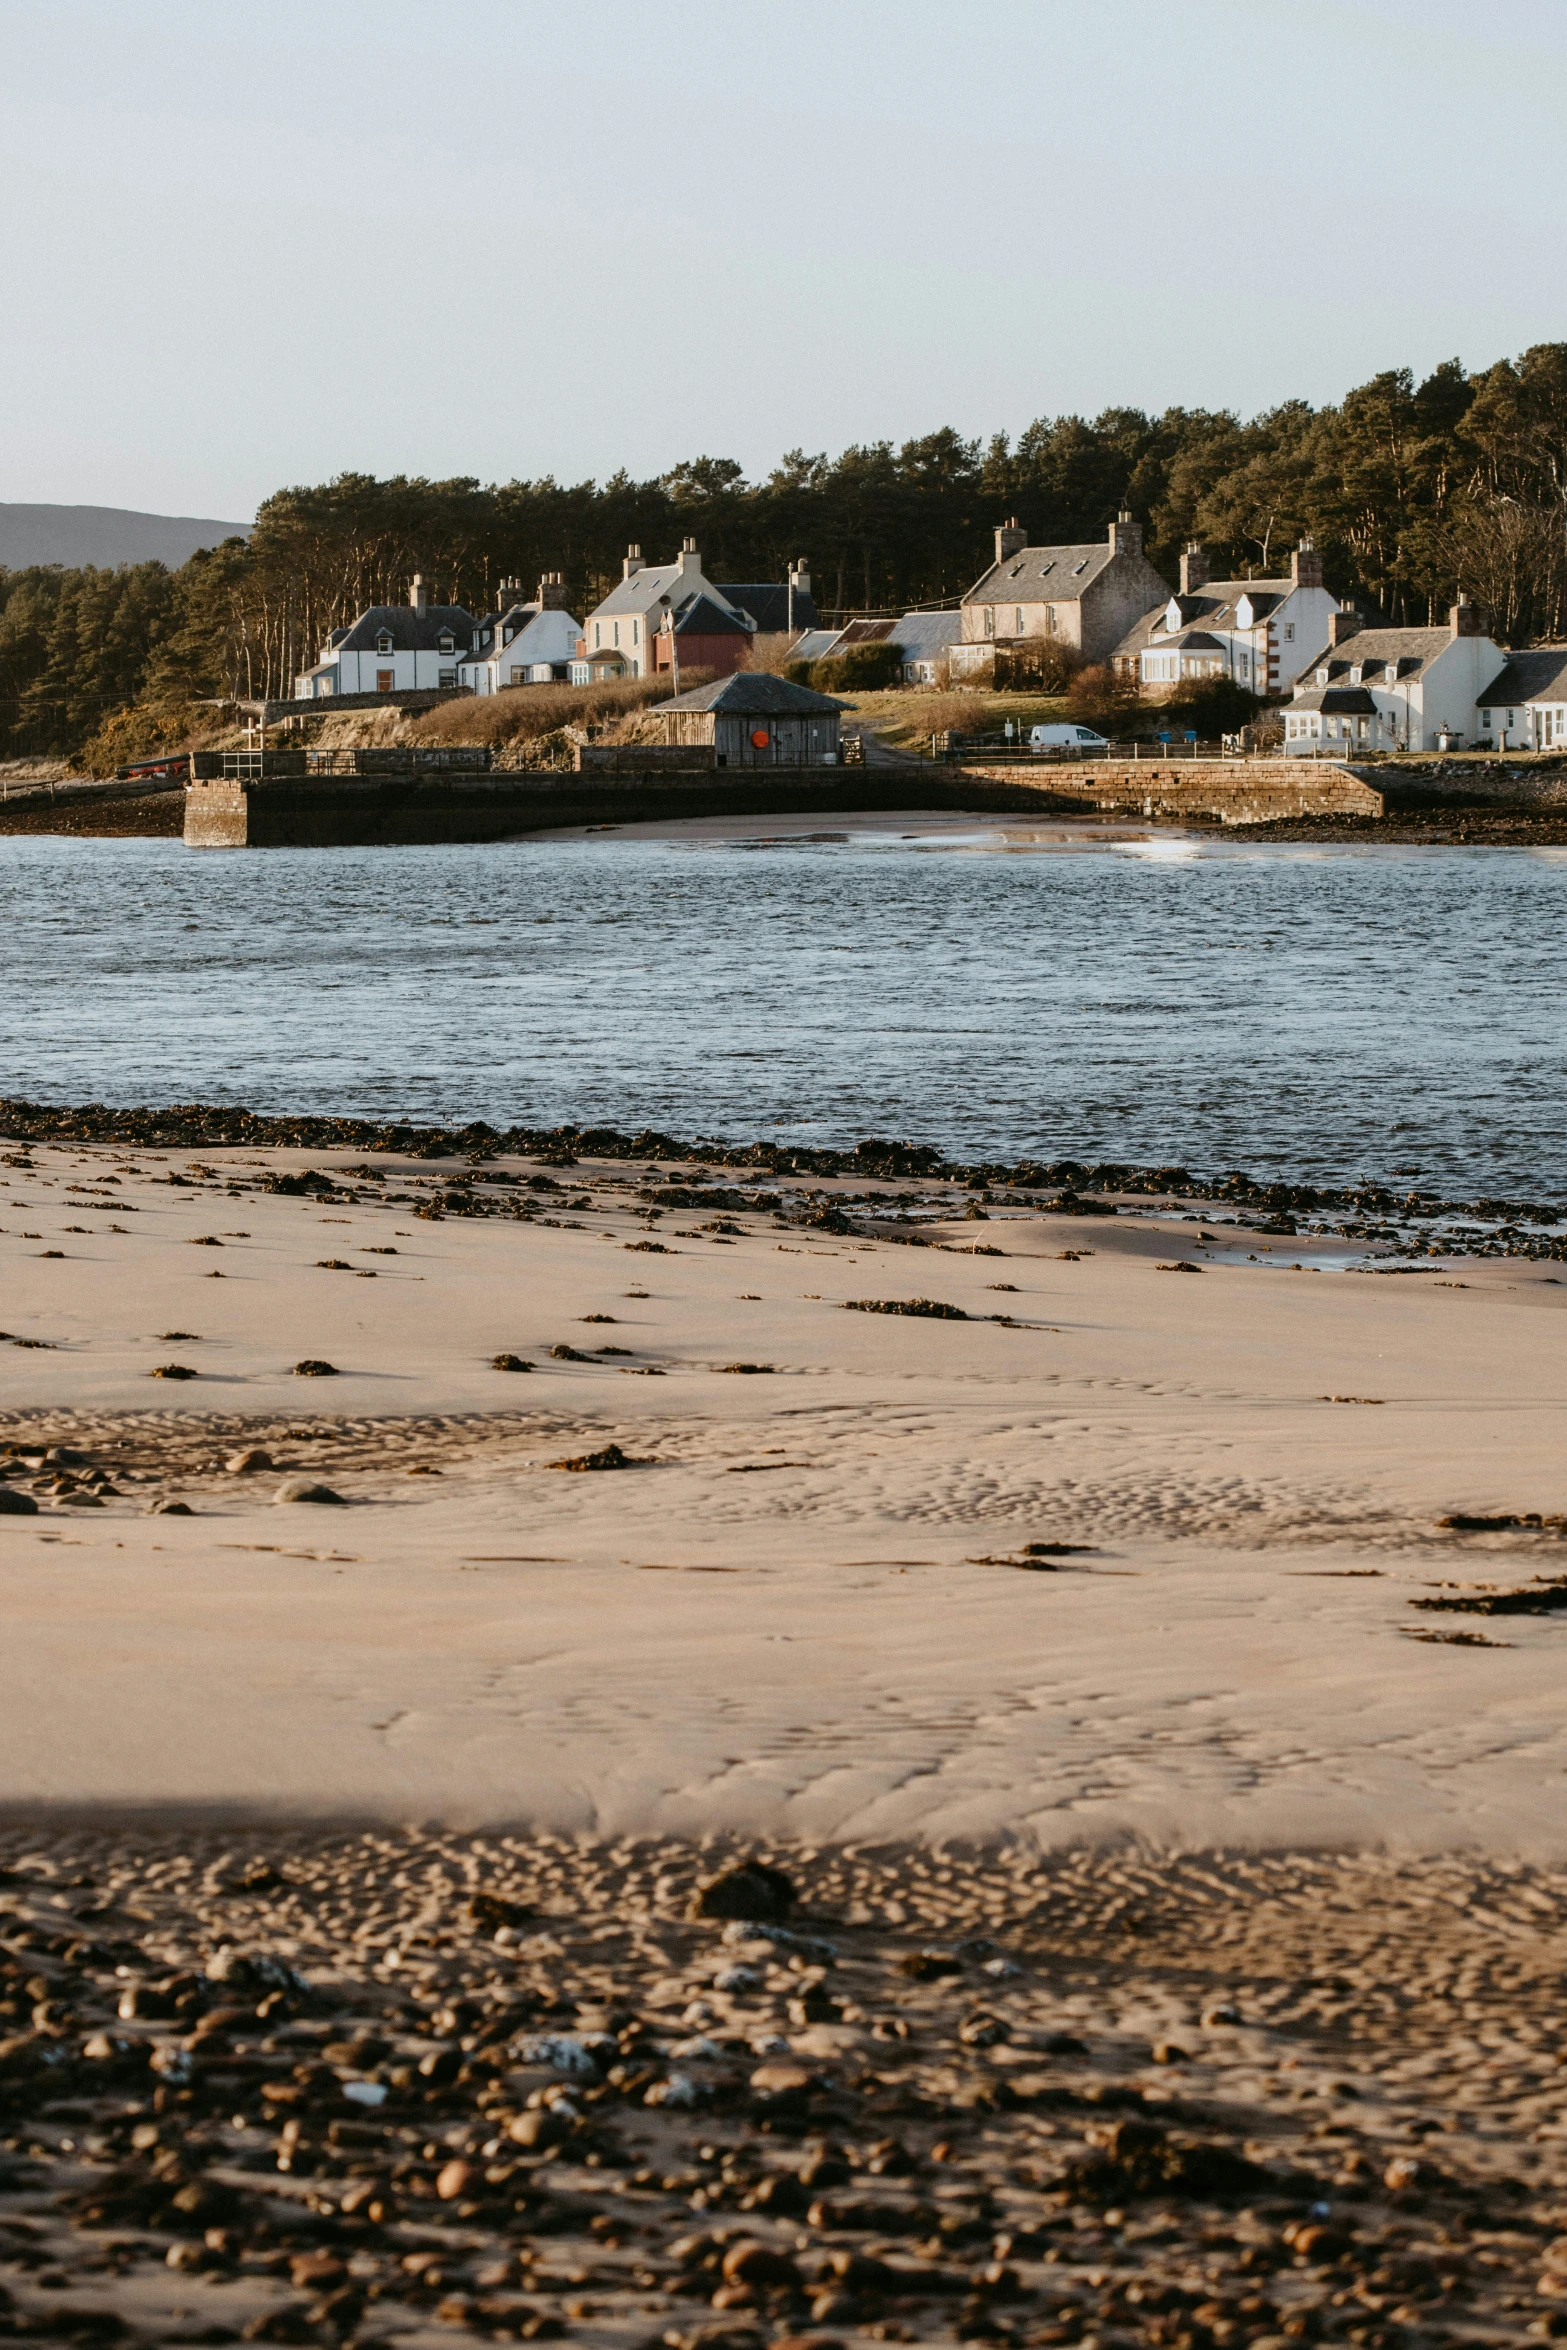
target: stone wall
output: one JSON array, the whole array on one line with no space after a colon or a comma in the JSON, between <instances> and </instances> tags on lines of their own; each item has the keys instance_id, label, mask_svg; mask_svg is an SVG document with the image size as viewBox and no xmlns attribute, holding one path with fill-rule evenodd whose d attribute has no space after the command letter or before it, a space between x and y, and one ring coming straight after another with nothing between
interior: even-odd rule
<instances>
[{"instance_id":1,"label":"stone wall","mask_svg":"<svg viewBox=\"0 0 1567 2350\"><path fill-rule=\"evenodd\" d=\"M1124 813L1139 817L1215 818L1232 825L1321 813L1382 814L1382 796L1343 767L1283 761L1090 763L1031 769L939 766L739 768L699 772L498 772L440 777L309 777L301 780L193 782L188 791L185 840L194 847L371 845L376 843L483 842L535 831L721 815L755 817L899 809L980 809L1041 815Z\"/></svg>"},{"instance_id":2,"label":"stone wall","mask_svg":"<svg viewBox=\"0 0 1567 2350\"><path fill-rule=\"evenodd\" d=\"M1014 767L967 767L960 771L967 777L1021 783L1035 805L1067 811L1128 814L1145 818L1210 818L1232 826L1260 823L1291 817L1336 814L1379 816L1384 813L1383 792L1345 765L1277 759L1105 761L1054 764L1021 771Z\"/></svg>"}]
</instances>

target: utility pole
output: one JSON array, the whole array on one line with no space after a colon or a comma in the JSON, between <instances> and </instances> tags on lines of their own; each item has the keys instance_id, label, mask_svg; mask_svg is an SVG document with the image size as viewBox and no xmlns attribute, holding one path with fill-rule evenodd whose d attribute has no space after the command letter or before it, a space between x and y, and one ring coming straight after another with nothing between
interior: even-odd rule
<instances>
[{"instance_id":1,"label":"utility pole","mask_svg":"<svg viewBox=\"0 0 1567 2350\"><path fill-rule=\"evenodd\" d=\"M675 636L674 613L670 598L666 595L659 599L661 611L664 615L663 626L668 631L674 696L678 698L680 691L678 661L678 649Z\"/></svg>"}]
</instances>

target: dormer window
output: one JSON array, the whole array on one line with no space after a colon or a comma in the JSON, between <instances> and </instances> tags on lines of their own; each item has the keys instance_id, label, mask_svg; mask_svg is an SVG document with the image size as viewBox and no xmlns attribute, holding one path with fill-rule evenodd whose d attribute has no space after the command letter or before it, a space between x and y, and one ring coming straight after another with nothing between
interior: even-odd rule
<instances>
[{"instance_id":1,"label":"dormer window","mask_svg":"<svg viewBox=\"0 0 1567 2350\"><path fill-rule=\"evenodd\" d=\"M390 631L384 629L377 633L376 644L376 651L379 656L389 656L393 651L393 639Z\"/></svg>"},{"instance_id":2,"label":"dormer window","mask_svg":"<svg viewBox=\"0 0 1567 2350\"><path fill-rule=\"evenodd\" d=\"M1351 665L1350 672L1350 683L1354 686L1360 686L1363 681L1364 672L1363 664L1357 663Z\"/></svg>"},{"instance_id":3,"label":"dormer window","mask_svg":"<svg viewBox=\"0 0 1567 2350\"><path fill-rule=\"evenodd\" d=\"M1320 686L1326 686L1329 680L1329 668L1324 665L1317 668L1315 675L1316 683Z\"/></svg>"},{"instance_id":4,"label":"dormer window","mask_svg":"<svg viewBox=\"0 0 1567 2350\"><path fill-rule=\"evenodd\" d=\"M1164 623L1166 631L1173 632L1181 625L1181 613L1178 601L1173 598L1165 610Z\"/></svg>"},{"instance_id":5,"label":"dormer window","mask_svg":"<svg viewBox=\"0 0 1567 2350\"><path fill-rule=\"evenodd\" d=\"M449 655L455 652L455 639L450 630L443 630L438 637L438 649L441 654Z\"/></svg>"}]
</instances>

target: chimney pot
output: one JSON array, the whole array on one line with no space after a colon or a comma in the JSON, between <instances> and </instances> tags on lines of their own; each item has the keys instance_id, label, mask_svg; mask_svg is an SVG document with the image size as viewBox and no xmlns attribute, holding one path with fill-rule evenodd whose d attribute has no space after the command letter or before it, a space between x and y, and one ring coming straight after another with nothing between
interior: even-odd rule
<instances>
[{"instance_id":1,"label":"chimney pot","mask_svg":"<svg viewBox=\"0 0 1567 2350\"><path fill-rule=\"evenodd\" d=\"M995 531L995 561L998 566L1025 550L1029 544L1026 530L1021 527L1014 515Z\"/></svg>"},{"instance_id":2,"label":"chimney pot","mask_svg":"<svg viewBox=\"0 0 1567 2350\"><path fill-rule=\"evenodd\" d=\"M639 543L628 546L626 557L623 562L623 579L629 579L643 568L641 549Z\"/></svg>"},{"instance_id":3,"label":"chimney pot","mask_svg":"<svg viewBox=\"0 0 1567 2350\"><path fill-rule=\"evenodd\" d=\"M1321 588L1324 584L1322 555L1315 548L1311 536L1303 536L1291 559L1291 585L1296 588Z\"/></svg>"},{"instance_id":4,"label":"chimney pot","mask_svg":"<svg viewBox=\"0 0 1567 2350\"><path fill-rule=\"evenodd\" d=\"M1123 508L1109 528L1108 543L1113 552L1139 556L1143 553L1143 527L1133 520L1129 510Z\"/></svg>"},{"instance_id":5,"label":"chimney pot","mask_svg":"<svg viewBox=\"0 0 1567 2350\"><path fill-rule=\"evenodd\" d=\"M1183 596L1193 594L1208 582L1211 575L1210 559L1207 549L1199 542L1190 542L1180 557L1179 570L1180 592Z\"/></svg>"}]
</instances>

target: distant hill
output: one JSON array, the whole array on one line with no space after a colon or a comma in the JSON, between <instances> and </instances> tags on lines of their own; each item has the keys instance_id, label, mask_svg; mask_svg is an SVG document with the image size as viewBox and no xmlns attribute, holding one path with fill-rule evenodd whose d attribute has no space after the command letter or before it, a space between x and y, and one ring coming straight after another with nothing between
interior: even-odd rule
<instances>
[{"instance_id":1,"label":"distant hill","mask_svg":"<svg viewBox=\"0 0 1567 2350\"><path fill-rule=\"evenodd\" d=\"M251 525L212 519L167 516L105 507L0 503L0 567L15 570L35 565L94 566L107 567L159 560L172 569L182 565L197 548L210 548L233 536L249 537Z\"/></svg>"}]
</instances>

